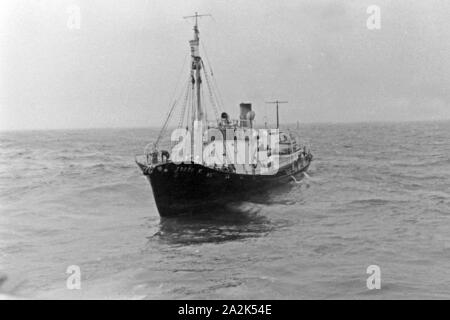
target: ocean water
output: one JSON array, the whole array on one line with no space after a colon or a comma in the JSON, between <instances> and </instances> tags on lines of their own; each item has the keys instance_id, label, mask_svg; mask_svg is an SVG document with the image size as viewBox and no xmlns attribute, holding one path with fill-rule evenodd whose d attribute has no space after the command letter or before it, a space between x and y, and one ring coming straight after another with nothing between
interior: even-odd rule
<instances>
[{"instance_id":1,"label":"ocean water","mask_svg":"<svg viewBox=\"0 0 450 320\"><path fill-rule=\"evenodd\" d=\"M159 218L149 185L134 163L134 155L142 152L144 146L155 138L157 131L142 129L121 129L9 132L0 133L0 291L19 297L69 299L113 298L136 299L221 299L375 299L418 298L433 299L450 298L450 122L425 122L419 123L303 125L299 132L302 138L310 144L315 158L307 176L302 182L274 190L270 198L252 203L233 203L206 216L163 220ZM381 269L381 290L367 290L367 268L375 264ZM81 271L81 290L68 290L66 269L72 265L79 266Z\"/></svg>"}]
</instances>

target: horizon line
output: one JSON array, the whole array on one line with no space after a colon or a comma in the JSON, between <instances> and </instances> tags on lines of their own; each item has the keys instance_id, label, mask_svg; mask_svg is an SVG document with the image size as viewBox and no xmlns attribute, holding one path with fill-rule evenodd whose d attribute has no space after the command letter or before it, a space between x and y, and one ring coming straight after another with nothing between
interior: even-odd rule
<instances>
[{"instance_id":1,"label":"horizon line","mask_svg":"<svg viewBox=\"0 0 450 320\"><path fill-rule=\"evenodd\" d=\"M419 123L444 122L450 121L450 118L446 118L442 119L435 119L413 120L384 120L340 121L319 121L303 122L299 121L299 125L331 125L354 124L379 124L388 123L392 124ZM97 130L120 129L161 129L162 126L150 125L148 126L117 126L81 127L59 128L30 128L8 129L4 129L0 128L0 132L17 132L40 131L68 131L91 130ZM297 125L297 122L290 122L285 124L281 124L280 126ZM169 128L176 127L174 126L169 126ZM275 124L270 123L271 126Z\"/></svg>"}]
</instances>

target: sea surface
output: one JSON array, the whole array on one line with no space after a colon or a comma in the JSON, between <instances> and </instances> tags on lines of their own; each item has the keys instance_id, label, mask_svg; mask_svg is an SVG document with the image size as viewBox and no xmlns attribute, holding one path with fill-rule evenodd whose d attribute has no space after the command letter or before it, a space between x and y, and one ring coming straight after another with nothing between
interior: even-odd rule
<instances>
[{"instance_id":1,"label":"sea surface","mask_svg":"<svg viewBox=\"0 0 450 320\"><path fill-rule=\"evenodd\" d=\"M307 176L302 181L274 190L270 198L254 202L232 203L205 216L160 220L150 186L134 163L134 154L142 154L144 146L155 139L158 130L144 129L115 129L0 132L0 291L16 297L70 299L116 298L133 299L257 299L435 299L450 298L450 122L417 122L411 123L338 124L302 124L299 134L311 147L315 158ZM368 290L366 282L368 277L367 268L376 264L381 270L381 289ZM68 290L68 266L79 266L81 274L81 290Z\"/></svg>"}]
</instances>

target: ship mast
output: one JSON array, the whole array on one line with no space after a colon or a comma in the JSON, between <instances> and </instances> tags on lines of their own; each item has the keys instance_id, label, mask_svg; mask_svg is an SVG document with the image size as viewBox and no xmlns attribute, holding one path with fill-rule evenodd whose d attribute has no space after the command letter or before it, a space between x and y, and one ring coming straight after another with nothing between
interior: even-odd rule
<instances>
[{"instance_id":1,"label":"ship mast","mask_svg":"<svg viewBox=\"0 0 450 320\"><path fill-rule=\"evenodd\" d=\"M282 101L276 100L274 101L269 101L265 103L268 104L276 104L276 121L277 129L279 129L279 104L289 103L287 102L289 101Z\"/></svg>"},{"instance_id":2,"label":"ship mast","mask_svg":"<svg viewBox=\"0 0 450 320\"><path fill-rule=\"evenodd\" d=\"M198 14L197 12L192 16L187 16L183 18L187 19L191 18L195 19L195 24L193 28L194 32L194 39L189 41L191 50L191 56L192 60L191 67L191 75L192 89L196 96L195 103L192 114L193 114L192 120L203 121L204 119L204 113L202 108L201 93L201 86L202 80L201 76L202 60L200 56L199 50L199 46L200 38L199 40L198 18L205 16L211 16L208 14Z\"/></svg>"}]
</instances>

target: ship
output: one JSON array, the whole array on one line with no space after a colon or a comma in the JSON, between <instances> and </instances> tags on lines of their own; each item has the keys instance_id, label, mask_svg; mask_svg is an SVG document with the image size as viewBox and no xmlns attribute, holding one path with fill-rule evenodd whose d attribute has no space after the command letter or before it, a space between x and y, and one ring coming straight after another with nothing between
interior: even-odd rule
<instances>
[{"instance_id":1,"label":"ship","mask_svg":"<svg viewBox=\"0 0 450 320\"><path fill-rule=\"evenodd\" d=\"M156 140L145 148L144 154L135 157L136 163L150 184L160 217L174 217L209 212L214 212L214 208L222 208L228 204L243 201L250 201L256 196L260 196L279 186L298 182L305 176L313 157L308 147L301 145L297 135L290 131L280 130L279 119L279 104L287 101L269 101L275 104L277 119L275 128L259 127L255 121L256 114L250 101L239 103L239 117L233 120L226 112L218 112L221 105L211 67L207 65L200 54L200 42L198 20L202 15L196 14L185 18L194 18L194 38L189 41L190 49L190 64L186 82L180 98L175 100L168 109L168 115ZM176 108L180 109L178 126L171 134L171 151L159 147ZM208 103L204 97L207 92L209 99Z\"/></svg>"}]
</instances>

